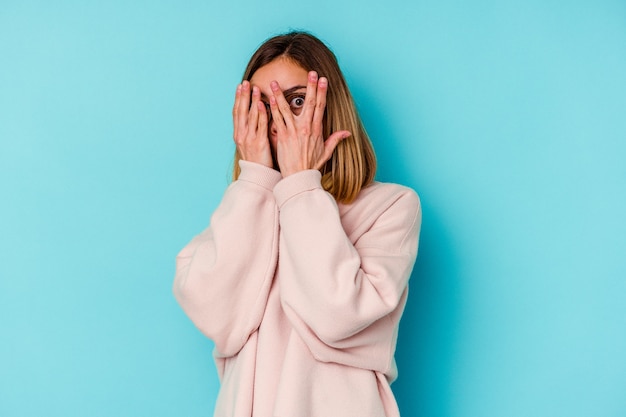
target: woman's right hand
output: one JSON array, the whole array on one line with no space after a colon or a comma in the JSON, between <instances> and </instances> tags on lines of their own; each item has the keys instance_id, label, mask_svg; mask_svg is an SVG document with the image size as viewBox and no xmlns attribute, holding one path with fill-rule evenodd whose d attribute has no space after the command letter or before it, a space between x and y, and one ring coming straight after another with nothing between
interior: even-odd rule
<instances>
[{"instance_id":1,"label":"woman's right hand","mask_svg":"<svg viewBox=\"0 0 626 417\"><path fill-rule=\"evenodd\" d=\"M261 100L259 87L252 87L247 79L237 86L235 102L233 109L234 139L241 158L246 161L258 163L268 167L273 168L273 160L268 135L268 115L265 105Z\"/></svg>"}]
</instances>

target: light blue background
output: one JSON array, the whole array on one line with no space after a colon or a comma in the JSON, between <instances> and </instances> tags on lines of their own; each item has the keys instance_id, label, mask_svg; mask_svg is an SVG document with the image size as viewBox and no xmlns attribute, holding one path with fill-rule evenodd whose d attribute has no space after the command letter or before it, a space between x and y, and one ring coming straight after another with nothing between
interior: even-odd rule
<instances>
[{"instance_id":1,"label":"light blue background","mask_svg":"<svg viewBox=\"0 0 626 417\"><path fill-rule=\"evenodd\" d=\"M0 1L0 416L210 416L219 384L211 356L212 345L189 322L170 295L176 252L205 227L228 182L232 151L230 114L234 90L250 54L266 37L293 28L308 28L327 42L338 55L380 157L379 179L407 184L420 192L424 216L420 250L397 350L400 378L393 385L404 417L625 417L626 411L626 2L614 0L580 1L434 1L206 2L196 1Z\"/></svg>"}]
</instances>

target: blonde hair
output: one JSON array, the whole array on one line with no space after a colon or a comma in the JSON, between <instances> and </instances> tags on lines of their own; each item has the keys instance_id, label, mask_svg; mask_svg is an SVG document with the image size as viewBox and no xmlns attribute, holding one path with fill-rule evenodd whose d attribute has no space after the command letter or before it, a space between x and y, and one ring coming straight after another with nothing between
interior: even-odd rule
<instances>
[{"instance_id":1,"label":"blonde hair","mask_svg":"<svg viewBox=\"0 0 626 417\"><path fill-rule=\"evenodd\" d=\"M339 143L329 161L320 170L322 174L321 185L340 203L351 203L362 189L374 180L376 169L376 159L373 147L361 120L352 97L334 54L324 43L309 33L296 31L273 37L264 42L251 57L242 80L249 80L258 69L279 58L287 58L307 71L317 71L320 77L326 77L328 81L327 101L323 124L324 137L328 137L333 132L340 130L348 130L353 134ZM242 158L236 150L233 171L233 180L237 179L240 173L238 161Z\"/></svg>"}]
</instances>

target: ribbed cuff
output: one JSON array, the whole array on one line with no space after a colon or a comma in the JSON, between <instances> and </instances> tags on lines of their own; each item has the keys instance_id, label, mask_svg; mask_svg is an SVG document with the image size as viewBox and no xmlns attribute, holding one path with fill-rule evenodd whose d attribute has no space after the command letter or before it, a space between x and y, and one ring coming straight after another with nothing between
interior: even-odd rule
<instances>
[{"instance_id":1,"label":"ribbed cuff","mask_svg":"<svg viewBox=\"0 0 626 417\"><path fill-rule=\"evenodd\" d=\"M323 189L321 185L321 173L317 170L304 170L282 179L273 189L275 198L279 208L291 198L298 194L315 189Z\"/></svg>"},{"instance_id":2,"label":"ribbed cuff","mask_svg":"<svg viewBox=\"0 0 626 417\"><path fill-rule=\"evenodd\" d=\"M239 164L241 171L238 180L250 182L258 185L271 191L282 178L282 175L277 171L264 165L243 160L239 160Z\"/></svg>"}]
</instances>

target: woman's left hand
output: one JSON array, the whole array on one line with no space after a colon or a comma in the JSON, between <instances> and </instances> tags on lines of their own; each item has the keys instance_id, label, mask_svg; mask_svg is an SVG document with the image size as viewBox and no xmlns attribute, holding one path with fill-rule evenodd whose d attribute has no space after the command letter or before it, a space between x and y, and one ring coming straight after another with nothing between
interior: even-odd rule
<instances>
[{"instance_id":1,"label":"woman's left hand","mask_svg":"<svg viewBox=\"0 0 626 417\"><path fill-rule=\"evenodd\" d=\"M326 95L329 81L324 77L318 78L316 71L310 71L308 75L308 79L304 107L299 115L294 115L277 81L272 81L271 86L273 96L270 97L270 107L277 134L277 160L282 176L286 177L299 171L311 169L320 169L331 157L334 150L340 141L350 136L350 132L345 130L334 132L325 140L323 136L323 121L326 104Z\"/></svg>"}]
</instances>

